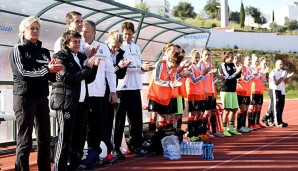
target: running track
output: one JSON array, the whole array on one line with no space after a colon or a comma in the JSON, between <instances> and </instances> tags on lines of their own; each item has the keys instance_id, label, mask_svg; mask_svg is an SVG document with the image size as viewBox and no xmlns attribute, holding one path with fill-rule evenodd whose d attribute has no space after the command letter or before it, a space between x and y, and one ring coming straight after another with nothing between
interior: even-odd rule
<instances>
[{"instance_id":1,"label":"running track","mask_svg":"<svg viewBox=\"0 0 298 171\"><path fill-rule=\"evenodd\" d=\"M211 170L227 170L231 171L236 170L246 171L244 170L264 171L262 170L279 171L283 170L292 171L298 171L298 116L296 113L298 106L298 99L293 100L287 100L284 112L284 121L289 123L289 127L285 128L267 128L242 135L222 138L218 138L214 140L214 150L215 160L206 161L201 159L201 156L182 156L182 160L175 161L165 160L162 156L158 156L150 158L143 157L139 158L134 157L131 155L127 156L127 159L123 161L118 161L113 165L109 167L98 167L96 170L122 171L127 170L143 170L163 170L167 171L178 170L200 170L204 171ZM0 156L0 170L13 170L15 155L9 155L7 156ZM30 170L37 171L36 162L36 153L34 152L30 155L31 166ZM265 103L262 112L262 116L266 111L268 103Z\"/></svg>"}]
</instances>

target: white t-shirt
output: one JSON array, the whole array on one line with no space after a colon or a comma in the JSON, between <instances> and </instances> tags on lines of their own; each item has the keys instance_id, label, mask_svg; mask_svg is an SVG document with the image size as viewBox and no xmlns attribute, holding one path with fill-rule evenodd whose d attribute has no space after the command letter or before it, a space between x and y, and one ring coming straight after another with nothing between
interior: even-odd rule
<instances>
[{"instance_id":1,"label":"white t-shirt","mask_svg":"<svg viewBox=\"0 0 298 171\"><path fill-rule=\"evenodd\" d=\"M269 89L279 90L283 93L281 94L285 94L285 82L283 81L278 85L275 84L275 82L281 78L285 73L283 72L287 72L281 69L280 70L274 69L269 73L269 74L269 80L270 78L269 85ZM275 81L272 81L273 80Z\"/></svg>"},{"instance_id":2,"label":"white t-shirt","mask_svg":"<svg viewBox=\"0 0 298 171\"><path fill-rule=\"evenodd\" d=\"M100 64L98 67L96 77L94 81L92 83L88 84L89 96L92 97L104 97L106 89L106 83L105 79L106 77L110 88L110 92L116 92L116 75L114 72L113 59L112 61L111 53L107 45L104 43L96 41L93 41L92 44L97 45L99 45L99 48L96 54L100 56L101 60L100 59ZM90 46L88 45L90 44L86 43L86 47Z\"/></svg>"},{"instance_id":3,"label":"white t-shirt","mask_svg":"<svg viewBox=\"0 0 298 171\"><path fill-rule=\"evenodd\" d=\"M85 80L82 80L81 82L81 86L80 95L79 102L84 102L86 94L86 87ZM74 59L81 69L82 69L82 67L80 63L79 58L78 59L77 54L73 53L72 54L74 58Z\"/></svg>"},{"instance_id":4,"label":"white t-shirt","mask_svg":"<svg viewBox=\"0 0 298 171\"><path fill-rule=\"evenodd\" d=\"M143 72L141 69L142 64L141 57L141 53L139 48L135 43L131 42L131 44L128 44L125 42L124 41L121 48L125 51L124 58L125 59L131 60L133 62L128 66L127 71L125 76L123 79L119 79L118 82L117 90L141 90L142 88L142 81L141 74L143 74Z\"/></svg>"}]
</instances>

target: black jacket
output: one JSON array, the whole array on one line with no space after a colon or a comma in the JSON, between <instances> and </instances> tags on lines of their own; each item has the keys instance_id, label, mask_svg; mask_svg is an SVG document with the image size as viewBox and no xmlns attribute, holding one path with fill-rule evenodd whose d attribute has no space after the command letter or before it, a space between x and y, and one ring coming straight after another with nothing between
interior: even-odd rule
<instances>
[{"instance_id":1,"label":"black jacket","mask_svg":"<svg viewBox=\"0 0 298 171\"><path fill-rule=\"evenodd\" d=\"M55 81L55 74L50 74L47 66L50 59L50 53L48 49L42 47L42 42L38 41L37 43L33 43L25 39L24 39L22 43L15 45L11 51L10 56L10 62L12 70L13 76L13 94L18 95L34 97L46 97L49 95L48 80Z\"/></svg>"},{"instance_id":2,"label":"black jacket","mask_svg":"<svg viewBox=\"0 0 298 171\"><path fill-rule=\"evenodd\" d=\"M118 54L116 56L116 63L113 63L115 71L114 71L116 75L116 87L118 84L118 79L122 79L124 78L126 74L127 68L120 68L118 65L118 63L122 60L123 60L124 57L123 56L125 52L125 51L120 48L118 51ZM105 92L106 96L105 94L106 97L109 92L110 94L110 89L106 78L106 94Z\"/></svg>"},{"instance_id":3,"label":"black jacket","mask_svg":"<svg viewBox=\"0 0 298 171\"><path fill-rule=\"evenodd\" d=\"M64 65L64 70L60 71L57 75L57 82L53 83L50 102L50 107L54 110L60 110L75 111L76 107L79 102L81 87L81 81L85 79L86 87L86 91L85 102L88 101L88 88L87 84L88 84L94 81L96 76L98 66L93 66L92 69L88 67L83 65L87 57L79 51L77 55L80 61L82 68L78 65L74 59L73 55L69 49L64 49L54 54L53 58L61 60L62 65Z\"/></svg>"},{"instance_id":4,"label":"black jacket","mask_svg":"<svg viewBox=\"0 0 298 171\"><path fill-rule=\"evenodd\" d=\"M235 63L227 63L223 62L219 68L218 70L220 75L229 76L230 76L229 78L224 80L221 82L221 86L220 91L225 92L236 92L237 78L240 78L241 74L241 72L238 74L234 76L233 75L236 71L237 70L235 65L233 64Z\"/></svg>"}]
</instances>

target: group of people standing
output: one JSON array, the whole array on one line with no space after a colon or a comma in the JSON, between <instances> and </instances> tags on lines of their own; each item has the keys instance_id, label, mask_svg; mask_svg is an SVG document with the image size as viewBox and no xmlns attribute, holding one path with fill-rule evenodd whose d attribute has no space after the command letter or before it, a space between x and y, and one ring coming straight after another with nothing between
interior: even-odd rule
<instances>
[{"instance_id":1,"label":"group of people standing","mask_svg":"<svg viewBox=\"0 0 298 171\"><path fill-rule=\"evenodd\" d=\"M49 50L41 46L39 38L41 29L41 20L36 17L25 18L21 23L19 28L20 36L20 43L14 46L11 52L10 57L14 83L13 90L14 109L18 128L15 170L29 170L29 157L32 146L32 136L33 126L36 130L38 148L38 169L44 171L51 170L50 163L50 127L49 104L52 109L57 111L58 139L53 170L63 170L92 169L95 164L103 165L109 164L117 159L125 159L125 155L121 153L120 148L125 124L126 112L130 121L131 127L132 145L137 155L142 156L148 152L141 149L142 141L142 108L140 91L142 87L141 74L155 68L148 63L142 64L140 48L131 41L135 30L132 22L123 22L121 34L118 30L111 30L106 44L95 39L96 27L95 22L88 20L82 20L82 15L78 12L72 11L66 14L65 22L68 28L56 42L54 48L55 52L51 59ZM99 158L101 140L106 144L108 155L104 158ZM115 119L114 145L111 141L114 115ZM48 81L53 82L50 98L48 102L49 88ZM84 153L84 144L87 139L88 150Z\"/></svg>"},{"instance_id":2,"label":"group of people standing","mask_svg":"<svg viewBox=\"0 0 298 171\"><path fill-rule=\"evenodd\" d=\"M259 86L265 81L266 68L262 68L265 63L261 61L261 66L250 67L249 58L244 60L249 62L243 66L238 62L233 63L234 55L231 51L224 54L223 62L218 70L219 76L215 77L216 70L211 63L211 51L207 48L191 51L191 61L185 60L185 51L178 45L168 44L163 48L164 56L158 60L156 64L142 63L140 48L132 41L135 30L133 22L124 22L121 27L122 33L117 30L110 30L107 44L95 39L96 31L96 24L89 20L82 20L82 16L79 12L71 11L64 17L68 28L56 42L54 48L55 54L51 57L48 49L42 47L42 43L39 39L41 28L41 20L36 17L26 17L19 26L19 33L20 43L14 46L10 55L10 61L13 74L13 105L18 129L15 170L29 171L29 157L32 145L32 136L33 126L36 130L36 135L38 155L38 169L44 171L51 171L50 160L50 127L49 104L52 109L57 111L58 139L53 170L67 171L90 169L95 165L107 165L125 158L120 149L124 130L126 115L130 124L131 146L136 156L152 156L151 152L142 148L143 140L142 134L143 126L141 94L142 84L141 74L154 69L148 93L149 102L148 109L151 113L149 128L151 130L175 127L181 129L183 108L187 103L189 109L188 126L189 137L201 135L205 138L211 138L207 131L208 120L210 116L213 136L221 137L239 133L234 125L235 116L239 102L240 108L238 112L238 130L245 130L246 112L251 126L256 124L250 120L256 120L258 125L260 108L262 97L258 96L265 90L258 90ZM291 74L282 72L278 67L274 73L269 75L269 81L273 81L270 90L272 97L272 112L268 111L265 120L269 122L271 113L275 116L276 125L284 124L281 116L283 105L276 109L274 103L281 103L284 98L284 86ZM216 99L217 95L215 83L221 82L221 95L224 111L223 120L224 134L219 133L216 129ZM252 105L260 105L257 107L248 108L251 92L241 93L243 87L248 81L252 86ZM106 144L108 155L104 158L98 157L101 152L100 144L102 140ZM49 101L49 81L53 82ZM157 113L161 119L156 127ZM87 141L88 149L84 150L85 141ZM114 123L114 134L112 139L113 121ZM227 127L227 121L229 121L229 131Z\"/></svg>"},{"instance_id":3,"label":"group of people standing","mask_svg":"<svg viewBox=\"0 0 298 171\"><path fill-rule=\"evenodd\" d=\"M224 52L222 62L218 69L214 68L211 62L211 52L209 48L204 48L200 51L193 49L190 55L191 57L190 61L182 62L184 53L175 44L168 44L163 49L164 55L156 64L156 68L152 75L152 79L149 86L148 96L149 100L148 111L151 112L151 118L149 124L149 130L153 131L157 128L160 130L174 127L181 130L181 118L174 117L179 113L179 106L185 106L179 99L179 97L185 98L185 104L188 108L189 116L187 122L187 127L188 137L202 139L212 139L215 137L228 137L234 135L238 135L269 126L288 127L287 123L283 122L282 117L285 95L285 85L293 74L282 70L282 60L276 60L275 69L270 72L268 81L267 75L269 71L266 58L259 59L255 54L251 56L234 55L232 51ZM264 116L262 120L265 125L262 124L260 118L263 101L263 95L268 82L271 101L268 112ZM222 121L222 125L218 125L216 115L216 99L217 95L216 84L220 82L220 94L223 110ZM161 117L156 127L157 114ZM208 130L208 120L211 126L210 133ZM223 128L222 134L217 128ZM180 56L175 56L175 53L180 53Z\"/></svg>"}]
</instances>

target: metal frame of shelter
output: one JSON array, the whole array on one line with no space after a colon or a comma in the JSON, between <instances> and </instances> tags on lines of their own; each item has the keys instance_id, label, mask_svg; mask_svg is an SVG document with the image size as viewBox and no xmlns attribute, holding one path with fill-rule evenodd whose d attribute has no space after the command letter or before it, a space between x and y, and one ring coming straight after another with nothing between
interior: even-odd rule
<instances>
[{"instance_id":1,"label":"metal frame of shelter","mask_svg":"<svg viewBox=\"0 0 298 171\"><path fill-rule=\"evenodd\" d=\"M109 0L42 0L44 1L36 0L15 0L1 3L0 10L1 22L8 23L15 26L17 29L18 23L16 24L9 23L11 19L5 19L8 15L12 18L16 18L18 22L25 17L35 15L45 22L51 27L55 25L57 27L47 30L47 36L46 40L42 39L43 42L52 42L48 45L54 47L53 36L59 36L57 32L62 31L66 28L64 20L65 14L70 11L74 10L82 13L83 19L88 19L96 22L97 40L103 40L107 35L109 30L115 28L120 28L121 23L127 20L132 21L136 27L136 32L134 35L134 42L139 45L142 53L149 53L151 56L151 60L146 59L153 62L161 56L161 47L168 43L172 43L183 36L200 33L208 34L205 46L207 46L209 40L210 34L208 30L187 24L158 15L147 12L131 7ZM17 31L15 28L6 38L13 39L9 41L0 40L0 48L6 48L7 52L18 42ZM0 86L12 86L12 81L0 80ZM152 51L152 47L154 44L159 44L155 48L154 54ZM14 129L14 140L16 135Z\"/></svg>"},{"instance_id":2,"label":"metal frame of shelter","mask_svg":"<svg viewBox=\"0 0 298 171\"><path fill-rule=\"evenodd\" d=\"M101 33L95 38L99 41L110 29L126 20L128 20L138 23L134 38L134 42L137 43L138 40L142 40L147 41L141 48L141 53L145 50L150 43L160 43L164 44L171 43L181 37L192 34L203 33L208 33L208 37L205 46L207 46L209 40L210 34L208 30L187 24L174 20L158 15L147 12L118 3L110 0L91 0L87 1L73 0L52 0L52 3L43 8L36 12L35 16L40 17L41 20L57 24L65 25L64 21L59 21L51 19L45 18L44 14L49 12L53 9L65 4L90 11L86 14L83 14L83 19L87 19L97 14L104 14L104 16L99 18L95 21L96 25L100 25L109 20L114 19L112 23L107 24L104 29L97 29L97 31ZM146 38L140 36L140 33L148 27L152 27L159 28L159 31L154 32L150 38L150 36ZM2 12L26 17L28 14L15 11L10 11L0 8L0 12ZM166 34L174 38L164 41L156 38L161 37ZM100 6L108 6L108 8L99 9ZM156 59L161 55L161 52L155 55ZM167 34L167 33L171 32L171 34ZM6 45L0 44L4 46Z\"/></svg>"}]
</instances>

